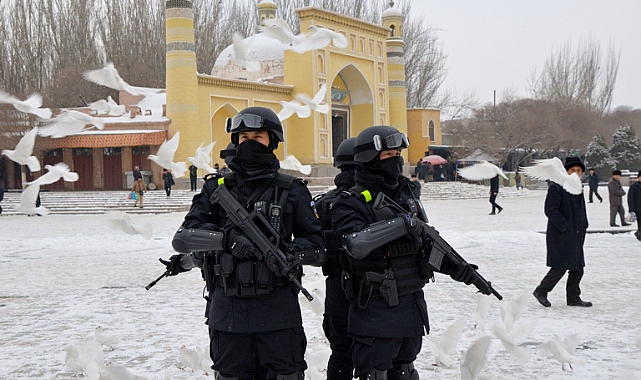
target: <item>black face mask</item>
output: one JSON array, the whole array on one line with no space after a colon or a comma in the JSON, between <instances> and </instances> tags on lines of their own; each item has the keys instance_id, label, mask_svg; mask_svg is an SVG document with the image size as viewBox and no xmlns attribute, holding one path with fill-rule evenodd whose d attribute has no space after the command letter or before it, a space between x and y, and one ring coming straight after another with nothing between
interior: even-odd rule
<instances>
[{"instance_id":1,"label":"black face mask","mask_svg":"<svg viewBox=\"0 0 641 380\"><path fill-rule=\"evenodd\" d=\"M277 159L272 149L255 140L247 140L238 145L236 152L237 158L245 169L252 171L269 167Z\"/></svg>"},{"instance_id":2,"label":"black face mask","mask_svg":"<svg viewBox=\"0 0 641 380\"><path fill-rule=\"evenodd\" d=\"M404 161L402 156L397 156L381 160L377 158L372 162L363 165L367 172L373 174L382 175L387 183L395 183L402 174Z\"/></svg>"}]
</instances>

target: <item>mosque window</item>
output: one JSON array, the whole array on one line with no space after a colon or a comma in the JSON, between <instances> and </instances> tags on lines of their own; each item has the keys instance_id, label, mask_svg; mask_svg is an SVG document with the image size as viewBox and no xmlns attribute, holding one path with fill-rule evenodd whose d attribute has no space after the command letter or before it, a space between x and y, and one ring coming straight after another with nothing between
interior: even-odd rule
<instances>
[{"instance_id":1,"label":"mosque window","mask_svg":"<svg viewBox=\"0 0 641 380\"><path fill-rule=\"evenodd\" d=\"M323 54L318 54L317 57L317 69L318 73L325 73L325 69L324 60Z\"/></svg>"},{"instance_id":2,"label":"mosque window","mask_svg":"<svg viewBox=\"0 0 641 380\"><path fill-rule=\"evenodd\" d=\"M378 83L382 84L383 82L384 84L384 76L383 67L384 66L380 65L378 67Z\"/></svg>"},{"instance_id":3,"label":"mosque window","mask_svg":"<svg viewBox=\"0 0 641 380\"><path fill-rule=\"evenodd\" d=\"M390 25L391 33L391 37L394 37L395 35L395 25L391 24L393 25Z\"/></svg>"},{"instance_id":4,"label":"mosque window","mask_svg":"<svg viewBox=\"0 0 641 380\"><path fill-rule=\"evenodd\" d=\"M434 142L435 140L435 125L432 119L429 122L429 134L430 142Z\"/></svg>"},{"instance_id":5,"label":"mosque window","mask_svg":"<svg viewBox=\"0 0 641 380\"><path fill-rule=\"evenodd\" d=\"M59 149L46 150L43 152L43 156L46 157L62 157L63 153L62 149L61 148Z\"/></svg>"},{"instance_id":6,"label":"mosque window","mask_svg":"<svg viewBox=\"0 0 641 380\"><path fill-rule=\"evenodd\" d=\"M359 42L359 53L364 54L365 54L365 40L361 38Z\"/></svg>"},{"instance_id":7,"label":"mosque window","mask_svg":"<svg viewBox=\"0 0 641 380\"><path fill-rule=\"evenodd\" d=\"M374 44L372 40L369 41L368 50L368 54L371 56L375 55L374 54Z\"/></svg>"}]
</instances>

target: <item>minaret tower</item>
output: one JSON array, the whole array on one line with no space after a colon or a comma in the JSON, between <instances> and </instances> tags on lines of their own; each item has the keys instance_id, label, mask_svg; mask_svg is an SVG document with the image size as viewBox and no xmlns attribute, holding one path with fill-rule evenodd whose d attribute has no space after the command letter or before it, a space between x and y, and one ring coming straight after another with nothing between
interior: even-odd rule
<instances>
[{"instance_id":1,"label":"minaret tower","mask_svg":"<svg viewBox=\"0 0 641 380\"><path fill-rule=\"evenodd\" d=\"M198 93L198 86L195 47L193 10L191 0L167 0L165 13L166 25L166 115L171 121L169 129L169 137L173 137L176 132L181 132L179 147L175 155L175 161L185 161L187 156L191 156L200 143L210 139L209 133L205 136L200 136L199 130Z\"/></svg>"},{"instance_id":2,"label":"minaret tower","mask_svg":"<svg viewBox=\"0 0 641 380\"><path fill-rule=\"evenodd\" d=\"M271 19L275 18L277 6L273 0L263 0L257 5L259 17L259 25L263 26L263 20L272 18Z\"/></svg>"},{"instance_id":3,"label":"minaret tower","mask_svg":"<svg viewBox=\"0 0 641 380\"><path fill-rule=\"evenodd\" d=\"M389 8L382 13L382 25L390 29L390 34L386 40L387 65L388 79L389 105L389 119L390 125L402 132L407 133L407 100L405 74L403 28L403 15L401 11L393 7L393 0Z\"/></svg>"}]
</instances>

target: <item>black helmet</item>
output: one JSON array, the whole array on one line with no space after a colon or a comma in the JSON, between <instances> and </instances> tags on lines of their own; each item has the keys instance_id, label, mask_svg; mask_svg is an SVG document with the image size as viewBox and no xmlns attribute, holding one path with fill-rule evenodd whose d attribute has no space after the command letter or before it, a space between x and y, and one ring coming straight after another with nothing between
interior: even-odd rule
<instances>
[{"instance_id":1,"label":"black helmet","mask_svg":"<svg viewBox=\"0 0 641 380\"><path fill-rule=\"evenodd\" d=\"M227 119L226 128L226 132L232 134L231 138L231 142L238 145L238 132L257 131L265 130L269 132L270 138L270 148L275 149L278 147L278 142L284 142L282 125L276 113L269 108L259 107L249 107L239 112L236 116Z\"/></svg>"},{"instance_id":2,"label":"black helmet","mask_svg":"<svg viewBox=\"0 0 641 380\"><path fill-rule=\"evenodd\" d=\"M359 163L354 161L354 146L356 142L356 137L354 137L343 140L338 147L334 157L334 162L333 167L340 168L344 165L359 165Z\"/></svg>"},{"instance_id":3,"label":"black helmet","mask_svg":"<svg viewBox=\"0 0 641 380\"><path fill-rule=\"evenodd\" d=\"M370 161L377 157L380 151L391 149L405 149L410 145L406 134L399 132L396 128L389 126L373 126L363 130L356 138L354 149L354 160L360 163L365 163Z\"/></svg>"},{"instance_id":4,"label":"black helmet","mask_svg":"<svg viewBox=\"0 0 641 380\"><path fill-rule=\"evenodd\" d=\"M220 158L224 160L227 165L229 165L230 164L232 159L236 156L236 146L234 143L230 142L226 148L220 151Z\"/></svg>"}]
</instances>

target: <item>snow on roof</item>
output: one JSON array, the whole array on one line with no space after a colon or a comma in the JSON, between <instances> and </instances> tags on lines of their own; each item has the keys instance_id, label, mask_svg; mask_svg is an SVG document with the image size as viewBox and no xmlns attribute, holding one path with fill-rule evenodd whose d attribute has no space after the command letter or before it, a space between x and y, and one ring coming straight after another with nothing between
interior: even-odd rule
<instances>
[{"instance_id":1,"label":"snow on roof","mask_svg":"<svg viewBox=\"0 0 641 380\"><path fill-rule=\"evenodd\" d=\"M103 119L107 124L122 123L158 122L165 122L170 120L166 117L162 116L163 110L163 105L166 104L166 92L159 92L148 95L137 104L141 111L142 115L138 115L133 118L130 117L130 113L126 113L118 117L104 117ZM151 110L151 115L145 115L145 110ZM152 90L163 91L157 89Z\"/></svg>"},{"instance_id":2,"label":"snow on roof","mask_svg":"<svg viewBox=\"0 0 641 380\"><path fill-rule=\"evenodd\" d=\"M244 39L248 53L248 59L250 60L262 62L267 61L284 61L284 51L291 48L291 47L275 39L268 37L261 33L259 33ZM225 66L231 63L231 58L233 51L233 47L230 45L223 50L215 61L214 68Z\"/></svg>"},{"instance_id":3,"label":"snow on roof","mask_svg":"<svg viewBox=\"0 0 641 380\"><path fill-rule=\"evenodd\" d=\"M382 16L383 18L388 17L392 17L396 16L397 17L401 17L404 15L403 14L399 9L395 8L387 8L382 14Z\"/></svg>"},{"instance_id":4,"label":"snow on roof","mask_svg":"<svg viewBox=\"0 0 641 380\"><path fill-rule=\"evenodd\" d=\"M106 130L90 129L88 130L84 130L79 133L73 135L107 135L130 134L146 134L150 133L167 132L163 130L148 130L144 129L132 130Z\"/></svg>"},{"instance_id":5,"label":"snow on roof","mask_svg":"<svg viewBox=\"0 0 641 380\"><path fill-rule=\"evenodd\" d=\"M265 4L269 4L276 5L274 1L272 0L263 0L259 2L258 5Z\"/></svg>"}]
</instances>

